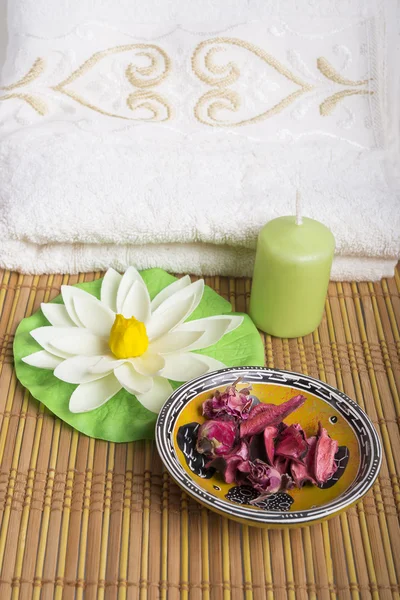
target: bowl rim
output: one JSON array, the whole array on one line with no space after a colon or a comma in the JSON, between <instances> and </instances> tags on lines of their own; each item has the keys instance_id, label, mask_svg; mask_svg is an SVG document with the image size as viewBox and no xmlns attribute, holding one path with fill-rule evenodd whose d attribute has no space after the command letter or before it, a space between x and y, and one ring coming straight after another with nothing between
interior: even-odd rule
<instances>
[{"instance_id":1,"label":"bowl rim","mask_svg":"<svg viewBox=\"0 0 400 600\"><path fill-rule=\"evenodd\" d=\"M164 404L157 418L155 436L157 449L168 472L177 484L198 501L212 509L224 513L227 517L245 520L261 525L294 524L308 524L333 516L353 504L368 492L377 478L382 462L382 446L376 430L370 419L357 403L344 393L329 384L305 374L267 367L246 366L224 368L193 379L183 384L173 392ZM189 475L181 464L175 450L173 435L177 419L185 406L200 393L233 383L240 376L243 382L278 384L311 393L332 406L345 418L356 435L360 449L361 462L354 481L338 498L327 504L306 510L282 512L262 510L220 499L201 488Z\"/></svg>"}]
</instances>

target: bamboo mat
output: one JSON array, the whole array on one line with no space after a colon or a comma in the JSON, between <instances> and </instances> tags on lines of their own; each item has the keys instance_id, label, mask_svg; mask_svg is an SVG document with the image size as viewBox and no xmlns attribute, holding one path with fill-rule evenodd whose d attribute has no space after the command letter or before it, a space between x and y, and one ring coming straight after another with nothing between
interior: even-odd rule
<instances>
[{"instance_id":1,"label":"bamboo mat","mask_svg":"<svg viewBox=\"0 0 400 600\"><path fill-rule=\"evenodd\" d=\"M400 271L395 278L377 283L331 283L323 323L313 335L287 341L264 336L266 365L307 373L342 389L364 407L380 433L385 451L381 473L371 492L350 511L322 524L295 530L266 530L244 527L215 515L185 496L164 471L152 442L116 444L86 438L59 421L33 399L16 381L12 357L13 334L19 321L59 293L61 284L91 280L98 275L66 276L26 276L0 270L0 599L130 599L257 600L400 598L400 431L400 365ZM205 280L240 311L245 311L249 300L250 280L214 277Z\"/></svg>"}]
</instances>

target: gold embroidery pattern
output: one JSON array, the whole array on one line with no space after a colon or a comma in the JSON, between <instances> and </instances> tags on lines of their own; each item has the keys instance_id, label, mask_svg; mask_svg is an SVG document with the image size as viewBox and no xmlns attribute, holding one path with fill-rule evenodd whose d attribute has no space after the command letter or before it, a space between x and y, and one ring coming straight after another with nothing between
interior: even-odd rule
<instances>
[{"instance_id":1,"label":"gold embroidery pattern","mask_svg":"<svg viewBox=\"0 0 400 600\"><path fill-rule=\"evenodd\" d=\"M31 68L26 75L22 77L19 81L11 85L3 87L4 90L13 90L20 87L27 85L36 79L41 75L44 70L45 66L45 61L41 58L37 58Z\"/></svg>"},{"instance_id":2,"label":"gold embroidery pattern","mask_svg":"<svg viewBox=\"0 0 400 600\"><path fill-rule=\"evenodd\" d=\"M31 106L39 115L44 116L48 111L46 103L41 99L37 97L33 96L29 94L17 93L9 94L0 97L0 100L20 99Z\"/></svg>"},{"instance_id":3,"label":"gold embroidery pattern","mask_svg":"<svg viewBox=\"0 0 400 600\"><path fill-rule=\"evenodd\" d=\"M127 104L130 109L145 108L149 110L153 116L149 118L143 117L139 119L132 117L127 117L106 111L85 99L75 91L68 87L75 81L82 77L104 58L114 54L139 51L135 56L144 56L150 60L150 64L144 68L129 64L125 72L127 79L134 87L145 88L154 87L160 84L168 75L171 69L171 61L165 52L157 46L149 44L133 44L112 48L96 53L84 63L66 79L57 85L53 89L70 97L76 102L101 114L108 116L128 120L163 121L170 120L171 110L166 100L159 95L150 91L146 93L146 103L138 102L139 97L132 93L127 100ZM161 105L167 110L163 115L160 110Z\"/></svg>"},{"instance_id":4,"label":"gold embroidery pattern","mask_svg":"<svg viewBox=\"0 0 400 600\"><path fill-rule=\"evenodd\" d=\"M203 71L203 66L201 63L201 49L212 42L208 40L198 45L192 57L192 68L197 77L210 86L220 86L224 85L227 86L233 84L240 76L240 70L234 63L230 62L226 66L217 65L213 62L216 54L224 50L222 48L217 46L209 49L204 58L204 65L208 71L212 74L211 76ZM219 76L226 74L224 78ZM217 75L217 77L212 77L212 75Z\"/></svg>"},{"instance_id":5,"label":"gold embroidery pattern","mask_svg":"<svg viewBox=\"0 0 400 600\"><path fill-rule=\"evenodd\" d=\"M2 88L7 91L11 91L27 85L37 79L42 73L45 67L45 61L41 58L37 58L28 72L20 80L13 84ZM39 115L43 116L48 112L46 103L42 99L27 93L13 93L0 96L0 100L20 99L30 105Z\"/></svg>"},{"instance_id":6,"label":"gold embroidery pattern","mask_svg":"<svg viewBox=\"0 0 400 600\"><path fill-rule=\"evenodd\" d=\"M320 56L317 60L317 68L326 78L338 84L345 86L350 86L355 87L368 84L369 80L363 80L355 81L342 77L326 59ZM374 93L368 90L350 89L346 89L335 93L327 98L320 104L319 108L321 116L328 116L332 113L339 102L347 97L355 95L370 95Z\"/></svg>"},{"instance_id":7,"label":"gold embroidery pattern","mask_svg":"<svg viewBox=\"0 0 400 600\"><path fill-rule=\"evenodd\" d=\"M338 84L348 86L358 86L363 85L368 83L368 80L362 80L356 81L345 78L338 73L334 68L328 61L328 60L320 56L317 60L317 67L320 72L328 79Z\"/></svg>"},{"instance_id":8,"label":"gold embroidery pattern","mask_svg":"<svg viewBox=\"0 0 400 600\"><path fill-rule=\"evenodd\" d=\"M141 90L140 91L130 94L127 100L128 107L133 111L142 108L147 110L153 115L147 118L143 117L142 120L151 121L157 121L157 122L169 120L171 117L171 109L170 107L161 96L153 92ZM162 106L165 110L165 116L163 116Z\"/></svg>"},{"instance_id":9,"label":"gold embroidery pattern","mask_svg":"<svg viewBox=\"0 0 400 600\"><path fill-rule=\"evenodd\" d=\"M218 88L205 93L198 101L194 110L195 119L206 125L217 126L239 126L257 123L281 112L303 94L313 89L313 86L304 82L283 65L274 57L255 45L236 38L216 38L201 42L196 48L192 57L192 69L196 76L205 83L215 86ZM213 61L216 53L224 49L220 45L241 47L252 53L300 88L270 108L254 117L236 122L227 122L217 117L218 110L225 109L236 113L241 105L241 99L237 92L230 90L226 87L237 81L240 76L240 68L231 61L226 66L216 65ZM212 46L204 57L204 66L202 62L202 50L210 44L219 44L220 46Z\"/></svg>"},{"instance_id":10,"label":"gold embroidery pattern","mask_svg":"<svg viewBox=\"0 0 400 600\"><path fill-rule=\"evenodd\" d=\"M349 96L356 95L366 95L374 93L369 91L363 90L343 90L336 93L324 100L320 105L320 112L321 116L329 116L333 111L338 103L343 99Z\"/></svg>"},{"instance_id":11,"label":"gold embroidery pattern","mask_svg":"<svg viewBox=\"0 0 400 600\"><path fill-rule=\"evenodd\" d=\"M197 45L191 57L192 70L198 79L212 88L204 93L195 104L194 115L198 122L209 126L222 127L242 126L257 123L273 116L284 110L302 95L316 88L303 81L274 57L260 48L244 40L233 38L218 37L204 41ZM170 57L159 46L151 44L128 44L114 47L95 53L64 80L50 89L71 98L74 102L103 115L130 121L163 122L173 119L172 109L166 98L155 89L168 77L172 69ZM223 64L216 63L216 57L229 47L243 49L260 59L282 76L296 85L297 89L275 104L255 116L235 121L234 118L241 108L243 100L239 92L229 87L239 81L242 74L238 64L231 60ZM96 65L109 56L127 53L132 53L134 58L125 69L125 78L136 91L129 94L126 100L126 106L134 113L144 109L148 114L137 116L127 116L108 111L85 98L73 88L73 84L89 73ZM329 96L319 104L320 115L324 117L331 115L339 103L346 98L355 95L369 95L375 92L359 87L368 85L369 80L352 80L343 76L323 57L318 57L317 68L326 79L338 85L348 87ZM37 80L44 71L46 65L43 58L37 58L27 73L17 82L1 88L10 93L0 96L1 101L14 99L22 101L30 106L41 116L48 114L48 108L44 100L30 90L23 92L18 90ZM135 64L135 58L144 58L149 61L147 65ZM226 115L228 111L232 116L232 121L222 118L221 113Z\"/></svg>"},{"instance_id":12,"label":"gold embroidery pattern","mask_svg":"<svg viewBox=\"0 0 400 600\"><path fill-rule=\"evenodd\" d=\"M241 105L240 95L231 90L225 88L218 90L212 90L203 95L198 102L195 108L195 112L197 119L207 125L211 123L202 120L201 116L202 108L207 107L206 110L208 118L218 126L225 126L228 124L218 117L219 110L228 110L232 112L237 112Z\"/></svg>"}]
</instances>

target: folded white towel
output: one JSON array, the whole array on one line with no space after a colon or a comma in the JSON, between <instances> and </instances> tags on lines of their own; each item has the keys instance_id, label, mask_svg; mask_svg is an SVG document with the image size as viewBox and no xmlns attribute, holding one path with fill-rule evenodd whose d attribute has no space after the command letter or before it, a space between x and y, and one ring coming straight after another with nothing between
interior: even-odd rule
<instances>
[{"instance_id":1,"label":"folded white towel","mask_svg":"<svg viewBox=\"0 0 400 600\"><path fill-rule=\"evenodd\" d=\"M398 135L393 133L395 83L386 81L388 34L386 5L348 0L345 12L341 2L322 3L302 15L296 1L291 14L282 15L279 2L208 1L207 22L197 2L174 2L173 22L163 3L118 0L111 5L98 0L64 0L51 8L45 0L17 0L9 3L9 46L0 95L0 266L29 272L86 271L114 266L121 269L133 263L138 267L159 266L171 270L207 274L250 275L258 231L272 217L293 213L296 186L302 189L304 214L328 224L336 237L337 251L333 275L339 279L374 279L391 274L400 252L400 216L397 186Z\"/></svg>"}]
</instances>

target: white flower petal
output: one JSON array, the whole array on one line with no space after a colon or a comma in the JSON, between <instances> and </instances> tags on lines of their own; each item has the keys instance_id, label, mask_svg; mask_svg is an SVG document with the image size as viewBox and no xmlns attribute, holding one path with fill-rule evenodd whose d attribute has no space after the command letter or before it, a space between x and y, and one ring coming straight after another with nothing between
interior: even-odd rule
<instances>
[{"instance_id":1,"label":"white flower petal","mask_svg":"<svg viewBox=\"0 0 400 600\"><path fill-rule=\"evenodd\" d=\"M90 333L86 330L76 329L65 330L64 335L52 339L49 343L49 350L57 354L65 353L69 356L100 356L104 354L108 354L110 351L107 340Z\"/></svg>"},{"instance_id":2,"label":"white flower petal","mask_svg":"<svg viewBox=\"0 0 400 600\"><path fill-rule=\"evenodd\" d=\"M164 300L154 312L153 317L168 311L178 303L190 297L192 301L192 306L188 316L196 309L201 300L204 290L204 280L201 279L179 290L175 293Z\"/></svg>"},{"instance_id":3,"label":"white flower petal","mask_svg":"<svg viewBox=\"0 0 400 600\"><path fill-rule=\"evenodd\" d=\"M163 369L165 365L165 359L158 354L154 354L148 351L140 357L130 359L131 364L132 364L136 371L143 375L150 376L156 375Z\"/></svg>"},{"instance_id":4,"label":"white flower petal","mask_svg":"<svg viewBox=\"0 0 400 600\"><path fill-rule=\"evenodd\" d=\"M174 294L178 291L190 285L191 281L189 275L185 275L185 276L172 283L165 288L155 296L151 303L151 309L153 313L159 306L162 302Z\"/></svg>"},{"instance_id":5,"label":"white flower petal","mask_svg":"<svg viewBox=\"0 0 400 600\"><path fill-rule=\"evenodd\" d=\"M31 331L31 335L40 346L45 350L60 357L64 358L68 358L77 353L72 354L68 352L62 351L58 351L50 344L55 340L63 336L71 334L74 331L81 331L76 328L65 328L49 326L44 326Z\"/></svg>"},{"instance_id":6,"label":"white flower petal","mask_svg":"<svg viewBox=\"0 0 400 600\"><path fill-rule=\"evenodd\" d=\"M163 405L168 398L171 394L173 390L171 385L168 380L161 377L155 377L153 380L153 385L152 389L148 392L144 394L137 394L136 396L143 406L152 412L159 413Z\"/></svg>"},{"instance_id":7,"label":"white flower petal","mask_svg":"<svg viewBox=\"0 0 400 600\"><path fill-rule=\"evenodd\" d=\"M234 315L223 315L219 316L213 316L180 324L173 333L194 331L203 332L203 335L196 341L193 344L188 350L197 350L206 348L216 343L226 334L232 331L241 325L243 321L243 317Z\"/></svg>"},{"instance_id":8,"label":"white flower petal","mask_svg":"<svg viewBox=\"0 0 400 600\"><path fill-rule=\"evenodd\" d=\"M22 358L22 361L29 365L40 368L44 369L48 369L52 370L56 368L64 359L56 356L44 350L33 353L26 357Z\"/></svg>"},{"instance_id":9,"label":"white flower petal","mask_svg":"<svg viewBox=\"0 0 400 600\"><path fill-rule=\"evenodd\" d=\"M165 366L161 373L162 376L175 381L180 381L184 382L205 374L211 371L217 370L225 367L226 365L217 360L210 357L194 353L187 353L181 354L180 353L167 355L165 358Z\"/></svg>"},{"instance_id":10,"label":"white flower petal","mask_svg":"<svg viewBox=\"0 0 400 600\"><path fill-rule=\"evenodd\" d=\"M96 356L76 356L71 358L67 359L60 363L54 371L54 375L59 379L68 383L77 384L81 384L93 381L101 378L109 374L112 370L111 367L107 373L93 373L91 369L99 360L100 357Z\"/></svg>"},{"instance_id":11,"label":"white flower petal","mask_svg":"<svg viewBox=\"0 0 400 600\"><path fill-rule=\"evenodd\" d=\"M129 267L126 271L122 277L118 290L117 295L117 302L116 300L117 308L117 312L122 314L123 305L127 295L134 282L137 281L145 285L138 271L133 267Z\"/></svg>"},{"instance_id":12,"label":"white flower petal","mask_svg":"<svg viewBox=\"0 0 400 600\"><path fill-rule=\"evenodd\" d=\"M186 319L192 313L193 297L189 297L183 299L172 306L167 310L163 312L158 312L159 309L153 314L147 327L146 327L149 340L152 341L164 335L176 327Z\"/></svg>"},{"instance_id":13,"label":"white flower petal","mask_svg":"<svg viewBox=\"0 0 400 600\"><path fill-rule=\"evenodd\" d=\"M101 406L111 399L115 394L119 392L122 386L115 377L113 373L112 373L107 376L100 379L79 385L75 390L71 396L69 404L69 410L74 413L79 413L91 411Z\"/></svg>"},{"instance_id":14,"label":"white flower petal","mask_svg":"<svg viewBox=\"0 0 400 600\"><path fill-rule=\"evenodd\" d=\"M142 375L136 371L132 364L127 362L114 370L114 374L122 386L131 394L136 395L139 393L145 393L150 391L153 386L153 381L152 377Z\"/></svg>"},{"instance_id":15,"label":"white flower petal","mask_svg":"<svg viewBox=\"0 0 400 600\"><path fill-rule=\"evenodd\" d=\"M115 369L124 364L125 359L117 359L112 356L104 356L98 357L98 361L89 369L90 372L95 373L102 373L104 374L110 371Z\"/></svg>"},{"instance_id":16,"label":"white flower petal","mask_svg":"<svg viewBox=\"0 0 400 600\"><path fill-rule=\"evenodd\" d=\"M102 282L101 289L101 302L110 308L112 311L117 312L117 294L118 290L122 277L118 272L111 268L109 268L104 277Z\"/></svg>"},{"instance_id":17,"label":"white flower petal","mask_svg":"<svg viewBox=\"0 0 400 600\"><path fill-rule=\"evenodd\" d=\"M168 333L151 343L149 347L150 351L162 354L165 354L188 350L194 344L204 335L204 331L181 331L175 330Z\"/></svg>"},{"instance_id":18,"label":"white flower petal","mask_svg":"<svg viewBox=\"0 0 400 600\"><path fill-rule=\"evenodd\" d=\"M103 304L95 297L87 295L87 297L75 297L73 300L74 307L79 320L90 332L96 335L108 338L115 319L115 313L109 308Z\"/></svg>"},{"instance_id":19,"label":"white flower petal","mask_svg":"<svg viewBox=\"0 0 400 600\"><path fill-rule=\"evenodd\" d=\"M148 323L151 312L150 309L150 297L146 286L141 282L135 281L131 287L123 303L122 309L122 313L125 318L129 318L133 316L138 320L144 323Z\"/></svg>"},{"instance_id":20,"label":"white flower petal","mask_svg":"<svg viewBox=\"0 0 400 600\"><path fill-rule=\"evenodd\" d=\"M242 325L244 318L243 316L233 315L230 316L228 315L225 316L230 319L230 325L226 333L229 333L233 331ZM210 317L213 319L217 319L221 317L216 316L214 317Z\"/></svg>"},{"instance_id":21,"label":"white flower petal","mask_svg":"<svg viewBox=\"0 0 400 600\"><path fill-rule=\"evenodd\" d=\"M75 327L76 325L74 321L69 317L66 307L62 304L46 303L41 303L41 309L43 313L46 318L53 326L66 327Z\"/></svg>"},{"instance_id":22,"label":"white flower petal","mask_svg":"<svg viewBox=\"0 0 400 600\"><path fill-rule=\"evenodd\" d=\"M78 327L84 327L83 323L80 320L76 312L73 300L76 298L84 298L92 295L79 288L67 285L62 285L61 288L62 297L69 316Z\"/></svg>"}]
</instances>

